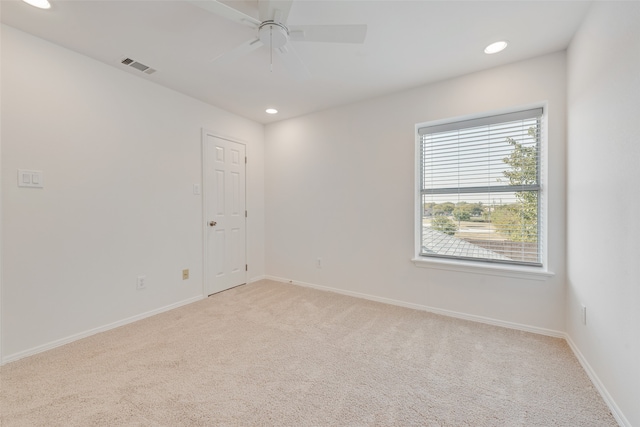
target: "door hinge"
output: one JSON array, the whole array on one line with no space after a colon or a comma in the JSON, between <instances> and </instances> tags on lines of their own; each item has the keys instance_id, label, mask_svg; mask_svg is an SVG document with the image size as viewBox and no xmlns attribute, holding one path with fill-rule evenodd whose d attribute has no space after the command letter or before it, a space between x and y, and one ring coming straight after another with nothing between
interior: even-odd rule
<instances>
[{"instance_id":1,"label":"door hinge","mask_svg":"<svg viewBox=\"0 0 640 427\"><path fill-rule=\"evenodd\" d=\"M247 211L247 210L245 210L245 218L247 218L247 214L248 216Z\"/></svg>"},{"instance_id":2,"label":"door hinge","mask_svg":"<svg viewBox=\"0 0 640 427\"><path fill-rule=\"evenodd\" d=\"M248 271L248 264L246 264L245 267L245 271Z\"/></svg>"},{"instance_id":3,"label":"door hinge","mask_svg":"<svg viewBox=\"0 0 640 427\"><path fill-rule=\"evenodd\" d=\"M247 164L247 158L245 155L245 164Z\"/></svg>"}]
</instances>

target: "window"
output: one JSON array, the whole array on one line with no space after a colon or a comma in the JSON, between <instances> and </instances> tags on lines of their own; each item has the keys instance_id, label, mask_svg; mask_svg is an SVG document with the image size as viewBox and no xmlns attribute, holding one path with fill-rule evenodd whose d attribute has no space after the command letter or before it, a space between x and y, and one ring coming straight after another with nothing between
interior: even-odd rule
<instances>
[{"instance_id":1,"label":"window","mask_svg":"<svg viewBox=\"0 0 640 427\"><path fill-rule=\"evenodd\" d=\"M419 142L419 256L534 266L542 266L541 247L541 194L540 173L542 108L418 128Z\"/></svg>"}]
</instances>

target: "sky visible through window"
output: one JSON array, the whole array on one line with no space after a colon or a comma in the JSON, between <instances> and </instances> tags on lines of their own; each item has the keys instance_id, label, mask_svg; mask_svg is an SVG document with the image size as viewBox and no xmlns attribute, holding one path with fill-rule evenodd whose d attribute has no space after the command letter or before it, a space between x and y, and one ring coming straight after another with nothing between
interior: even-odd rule
<instances>
[{"instance_id":1,"label":"sky visible through window","mask_svg":"<svg viewBox=\"0 0 640 427\"><path fill-rule=\"evenodd\" d=\"M480 258L529 263L539 263L538 244L539 134L539 118L528 119L464 129L423 135L421 148L423 253L451 255L451 246L457 246L461 252L458 256L465 257L464 250L471 251L473 245L483 247ZM445 234L446 238L434 238L436 232ZM460 244L459 239L466 241L464 245Z\"/></svg>"}]
</instances>

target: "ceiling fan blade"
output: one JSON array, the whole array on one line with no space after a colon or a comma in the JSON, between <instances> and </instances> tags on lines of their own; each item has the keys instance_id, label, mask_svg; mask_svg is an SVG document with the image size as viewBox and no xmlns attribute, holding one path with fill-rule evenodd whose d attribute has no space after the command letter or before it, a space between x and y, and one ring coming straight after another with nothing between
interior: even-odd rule
<instances>
[{"instance_id":1,"label":"ceiling fan blade","mask_svg":"<svg viewBox=\"0 0 640 427\"><path fill-rule=\"evenodd\" d=\"M294 41L324 42L337 43L363 43L365 39L367 31L367 25L363 24L356 24L352 25L308 25L288 26L290 39Z\"/></svg>"},{"instance_id":2,"label":"ceiling fan blade","mask_svg":"<svg viewBox=\"0 0 640 427\"><path fill-rule=\"evenodd\" d=\"M247 54L263 46L263 43L257 38L248 41L238 46L233 49L218 56L211 60L210 62L218 64L226 64L231 62L238 58Z\"/></svg>"},{"instance_id":3,"label":"ceiling fan blade","mask_svg":"<svg viewBox=\"0 0 640 427\"><path fill-rule=\"evenodd\" d=\"M218 1L214 0L186 0L191 4L235 22L255 28L258 28L261 22L254 18L241 12Z\"/></svg>"},{"instance_id":4,"label":"ceiling fan blade","mask_svg":"<svg viewBox=\"0 0 640 427\"><path fill-rule=\"evenodd\" d=\"M286 24L293 0L258 0L259 10L259 17L261 21L265 21L272 20L279 23Z\"/></svg>"},{"instance_id":5,"label":"ceiling fan blade","mask_svg":"<svg viewBox=\"0 0 640 427\"><path fill-rule=\"evenodd\" d=\"M311 76L307 68L297 54L290 44L288 44L278 49L273 49L278 55L281 59L286 69L298 80L308 80Z\"/></svg>"}]
</instances>

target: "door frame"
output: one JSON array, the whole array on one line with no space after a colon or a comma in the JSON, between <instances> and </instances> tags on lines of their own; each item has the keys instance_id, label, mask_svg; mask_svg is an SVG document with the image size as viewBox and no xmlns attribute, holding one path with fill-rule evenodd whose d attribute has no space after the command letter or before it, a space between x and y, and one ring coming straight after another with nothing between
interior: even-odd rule
<instances>
[{"instance_id":1,"label":"door frame","mask_svg":"<svg viewBox=\"0 0 640 427\"><path fill-rule=\"evenodd\" d=\"M210 275L208 262L209 252L207 234L209 229L207 216L208 198L208 190L205 177L207 168L206 143L207 136L210 136L243 145L245 148L245 157L248 158L248 153L247 151L248 145L245 141L235 138L225 136L219 133L202 128L201 137L201 167L202 221L202 232L203 258L202 256L203 270L202 295L205 299L209 296L207 286ZM248 257L247 244L248 234L247 219L246 215L244 220L245 232L245 239L244 244L245 248L245 264L248 264ZM245 211L247 208L247 173L248 163L246 163L244 172L245 176ZM245 271L245 283L247 280L248 271Z\"/></svg>"}]
</instances>

